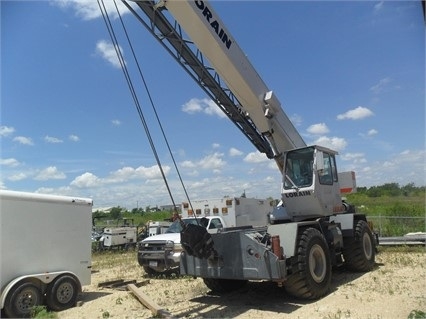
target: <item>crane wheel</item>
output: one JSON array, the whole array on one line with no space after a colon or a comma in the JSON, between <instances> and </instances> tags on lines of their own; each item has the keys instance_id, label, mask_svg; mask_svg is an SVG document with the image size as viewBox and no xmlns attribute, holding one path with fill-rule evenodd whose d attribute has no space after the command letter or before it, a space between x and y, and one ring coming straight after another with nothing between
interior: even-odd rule
<instances>
[{"instance_id":1,"label":"crane wheel","mask_svg":"<svg viewBox=\"0 0 426 319\"><path fill-rule=\"evenodd\" d=\"M375 263L375 253L374 240L372 232L366 221L362 220L357 220L359 221L355 221L355 228L354 237L349 238L345 238L344 243L343 255L345 262L345 267L352 271L361 272L365 272L369 271L374 267Z\"/></svg>"},{"instance_id":2,"label":"crane wheel","mask_svg":"<svg viewBox=\"0 0 426 319\"><path fill-rule=\"evenodd\" d=\"M285 290L291 295L298 298L307 299L317 299L327 294L330 288L331 276L331 259L327 243L322 233L318 230L314 228L306 228L299 234L295 257L292 258L291 265L292 272L288 277L285 283Z\"/></svg>"}]
</instances>

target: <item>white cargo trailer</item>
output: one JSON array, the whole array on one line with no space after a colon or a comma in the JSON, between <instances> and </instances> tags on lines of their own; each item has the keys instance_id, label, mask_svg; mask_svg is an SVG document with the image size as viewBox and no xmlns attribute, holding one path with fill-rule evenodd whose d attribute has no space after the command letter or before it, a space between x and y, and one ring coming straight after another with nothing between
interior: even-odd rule
<instances>
[{"instance_id":1,"label":"white cargo trailer","mask_svg":"<svg viewBox=\"0 0 426 319\"><path fill-rule=\"evenodd\" d=\"M1 273L0 280L1 293L0 298L1 309L7 317L22 317L31 316L32 307L45 304L50 310L59 311L74 306L83 286L91 283L91 245L92 209L93 203L92 199L49 195L0 190L0 242L1 254L0 269Z\"/></svg>"}]
</instances>

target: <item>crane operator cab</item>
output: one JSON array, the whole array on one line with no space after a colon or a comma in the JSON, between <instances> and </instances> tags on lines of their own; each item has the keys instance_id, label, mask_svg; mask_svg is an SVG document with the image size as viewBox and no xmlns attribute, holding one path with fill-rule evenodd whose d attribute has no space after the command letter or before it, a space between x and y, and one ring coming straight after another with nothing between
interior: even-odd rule
<instances>
[{"instance_id":1,"label":"crane operator cab","mask_svg":"<svg viewBox=\"0 0 426 319\"><path fill-rule=\"evenodd\" d=\"M343 213L345 209L342 204L335 157L336 152L327 148L316 145L297 149L289 151L284 154L284 172L282 187L282 196L281 213L275 211L275 216L282 215L289 221L298 221L341 213Z\"/></svg>"}]
</instances>

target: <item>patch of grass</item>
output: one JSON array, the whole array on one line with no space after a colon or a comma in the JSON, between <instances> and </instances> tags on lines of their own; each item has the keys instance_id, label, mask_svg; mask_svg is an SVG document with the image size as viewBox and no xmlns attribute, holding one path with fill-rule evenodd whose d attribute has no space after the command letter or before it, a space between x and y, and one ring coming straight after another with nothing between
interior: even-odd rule
<instances>
[{"instance_id":1,"label":"patch of grass","mask_svg":"<svg viewBox=\"0 0 426 319\"><path fill-rule=\"evenodd\" d=\"M425 194L413 196L391 196L369 197L366 194L358 193L348 194L347 197L348 202L356 206L358 212L366 214L370 216L384 215L385 216L411 216L424 217L426 212L425 203Z\"/></svg>"},{"instance_id":2,"label":"patch of grass","mask_svg":"<svg viewBox=\"0 0 426 319\"><path fill-rule=\"evenodd\" d=\"M379 252L382 253L396 253L394 252L403 253L416 253L425 254L426 252L425 247L423 246L415 246L402 245L398 246L380 246L379 248Z\"/></svg>"},{"instance_id":3,"label":"patch of grass","mask_svg":"<svg viewBox=\"0 0 426 319\"><path fill-rule=\"evenodd\" d=\"M58 318L58 316L56 312L51 312L47 311L46 306L39 305L41 306L36 306L32 308L31 313L31 318L40 318L38 319L44 318L42 319L51 318Z\"/></svg>"},{"instance_id":4,"label":"patch of grass","mask_svg":"<svg viewBox=\"0 0 426 319\"><path fill-rule=\"evenodd\" d=\"M370 197L364 193L356 193L347 195L347 201L356 207L356 211L367 215L367 219L373 222L375 230L379 232L380 236L401 236L410 232L426 232L426 208L425 201L426 199L424 191L420 191L415 194L409 196L399 195L392 196L388 195L384 195L375 197Z\"/></svg>"},{"instance_id":5,"label":"patch of grass","mask_svg":"<svg viewBox=\"0 0 426 319\"><path fill-rule=\"evenodd\" d=\"M426 317L426 312L419 310L412 310L407 318L408 319L425 319Z\"/></svg>"}]
</instances>

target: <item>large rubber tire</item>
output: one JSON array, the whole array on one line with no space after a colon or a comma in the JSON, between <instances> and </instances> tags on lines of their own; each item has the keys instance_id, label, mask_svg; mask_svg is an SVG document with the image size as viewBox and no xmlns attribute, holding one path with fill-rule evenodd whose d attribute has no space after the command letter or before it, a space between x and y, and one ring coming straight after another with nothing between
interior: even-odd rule
<instances>
[{"instance_id":1,"label":"large rubber tire","mask_svg":"<svg viewBox=\"0 0 426 319\"><path fill-rule=\"evenodd\" d=\"M327 294L330 288L331 276L331 261L328 246L324 237L321 232L314 228L306 228L298 237L298 241L295 255L292 259L292 265L291 263L292 272L288 277L284 287L289 294L295 297L305 299L317 299L322 297Z\"/></svg>"},{"instance_id":2,"label":"large rubber tire","mask_svg":"<svg viewBox=\"0 0 426 319\"><path fill-rule=\"evenodd\" d=\"M155 276L161 274L148 266L142 266L145 272L148 276Z\"/></svg>"},{"instance_id":3,"label":"large rubber tire","mask_svg":"<svg viewBox=\"0 0 426 319\"><path fill-rule=\"evenodd\" d=\"M31 316L33 307L37 306L42 304L42 295L40 290L38 286L31 282L21 282L13 287L9 292L6 298L4 306L4 310L7 317L12 318L23 318Z\"/></svg>"},{"instance_id":4,"label":"large rubber tire","mask_svg":"<svg viewBox=\"0 0 426 319\"><path fill-rule=\"evenodd\" d=\"M67 275L62 275L49 284L47 289L46 296L46 302L50 310L59 311L70 308L75 306L77 300L78 294L79 286L76 280L73 276Z\"/></svg>"},{"instance_id":5,"label":"large rubber tire","mask_svg":"<svg viewBox=\"0 0 426 319\"><path fill-rule=\"evenodd\" d=\"M205 284L212 292L217 293L226 293L234 291L239 289L243 287L247 284L248 280L237 280L225 279L207 278L203 278L203 280Z\"/></svg>"},{"instance_id":6,"label":"large rubber tire","mask_svg":"<svg viewBox=\"0 0 426 319\"><path fill-rule=\"evenodd\" d=\"M344 243L343 255L345 262L345 267L352 271L361 272L365 272L369 271L374 267L375 263L375 255L374 238L371 230L366 221L362 220L355 221L355 229L353 238L345 238Z\"/></svg>"}]
</instances>

